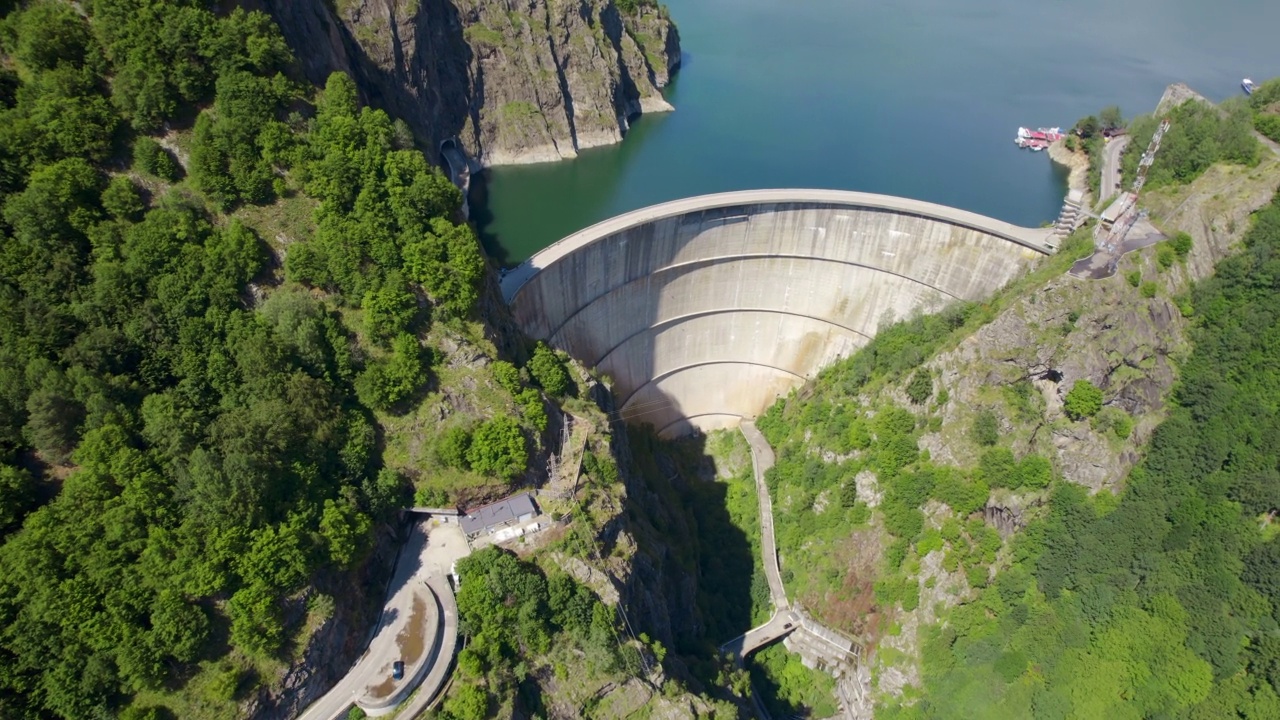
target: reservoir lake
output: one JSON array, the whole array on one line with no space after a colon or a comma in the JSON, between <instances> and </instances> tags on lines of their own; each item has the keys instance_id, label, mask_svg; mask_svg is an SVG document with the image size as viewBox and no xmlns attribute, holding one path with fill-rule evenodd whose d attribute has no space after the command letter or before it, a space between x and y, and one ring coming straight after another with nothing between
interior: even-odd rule
<instances>
[{"instance_id":1,"label":"reservoir lake","mask_svg":"<svg viewBox=\"0 0 1280 720\"><path fill-rule=\"evenodd\" d=\"M472 214L488 252L505 265L516 264L565 235L622 212L681 197L732 190L778 187L833 188L899 195L953 206L1023 225L1037 226L1055 219L1065 191L1066 173L1043 154L1017 148L1012 141L1018 126L1069 126L1107 105L1119 105L1126 116L1152 111L1167 84L1182 81L1215 102L1241 93L1240 80L1247 76L1259 81L1280 74L1274 34L1280 23L1280 3L1273 0L900 0L891 4L866 0L665 0L680 31L685 63L665 92L676 111L639 117L621 144L582 151L577 159L553 163L492 168L473 181Z\"/></svg>"}]
</instances>

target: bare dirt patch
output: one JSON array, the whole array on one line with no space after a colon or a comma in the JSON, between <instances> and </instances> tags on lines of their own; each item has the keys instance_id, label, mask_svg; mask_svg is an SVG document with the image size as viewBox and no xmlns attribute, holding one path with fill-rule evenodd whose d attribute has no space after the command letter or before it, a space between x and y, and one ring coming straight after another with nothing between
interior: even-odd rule
<instances>
[{"instance_id":1,"label":"bare dirt patch","mask_svg":"<svg viewBox=\"0 0 1280 720\"><path fill-rule=\"evenodd\" d=\"M813 609L823 623L858 637L872 636L876 634L880 618L873 610L876 604L873 589L883 551L881 533L876 527L857 529L834 549L838 561L833 565L846 568L840 589L821 596L812 595L802 598L802 604Z\"/></svg>"}]
</instances>

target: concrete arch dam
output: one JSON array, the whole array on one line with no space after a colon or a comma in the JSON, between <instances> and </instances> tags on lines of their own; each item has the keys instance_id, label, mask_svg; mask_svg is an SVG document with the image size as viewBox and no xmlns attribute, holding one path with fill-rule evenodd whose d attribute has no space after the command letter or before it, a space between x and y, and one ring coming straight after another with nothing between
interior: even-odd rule
<instances>
[{"instance_id":1,"label":"concrete arch dam","mask_svg":"<svg viewBox=\"0 0 1280 720\"><path fill-rule=\"evenodd\" d=\"M1054 251L1052 230L1024 228L965 211L903 198L845 191L784 189L732 192L678 200L623 214L564 238L504 275L501 288L520 326L532 337L543 339L611 378L624 420L651 424L666 436L736 425L741 418L754 417L776 398L867 342L884 322L939 308L954 299L976 300L988 295L1024 271L1037 256Z\"/></svg>"}]
</instances>

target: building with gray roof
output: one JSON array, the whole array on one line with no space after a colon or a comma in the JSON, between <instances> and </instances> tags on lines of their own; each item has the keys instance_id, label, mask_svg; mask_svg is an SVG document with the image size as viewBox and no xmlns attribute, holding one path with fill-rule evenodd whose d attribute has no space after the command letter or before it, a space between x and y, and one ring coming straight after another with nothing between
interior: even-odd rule
<instances>
[{"instance_id":1,"label":"building with gray roof","mask_svg":"<svg viewBox=\"0 0 1280 720\"><path fill-rule=\"evenodd\" d=\"M503 528L531 520L538 513L532 494L525 492L485 506L468 511L460 517L460 525L469 540L488 534L491 534Z\"/></svg>"}]
</instances>

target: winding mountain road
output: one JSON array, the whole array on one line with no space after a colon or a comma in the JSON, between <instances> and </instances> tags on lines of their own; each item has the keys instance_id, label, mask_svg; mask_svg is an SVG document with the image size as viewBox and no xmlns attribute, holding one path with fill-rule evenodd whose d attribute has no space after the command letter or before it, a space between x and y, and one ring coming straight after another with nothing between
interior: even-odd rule
<instances>
[{"instance_id":1,"label":"winding mountain road","mask_svg":"<svg viewBox=\"0 0 1280 720\"><path fill-rule=\"evenodd\" d=\"M426 567L423 556L427 543L422 522L413 526L409 539L402 548L379 625L367 650L356 662L351 669L337 684L299 716L298 720L333 720L345 716L360 691L373 680L378 672L398 657L396 637L409 617L417 585L425 580L424 572Z\"/></svg>"},{"instance_id":2,"label":"winding mountain road","mask_svg":"<svg viewBox=\"0 0 1280 720\"><path fill-rule=\"evenodd\" d=\"M1115 195L1119 190L1121 179L1121 156L1130 139L1128 135L1122 135L1111 140L1104 148L1102 170L1101 174L1100 201L1106 201Z\"/></svg>"},{"instance_id":3,"label":"winding mountain road","mask_svg":"<svg viewBox=\"0 0 1280 720\"><path fill-rule=\"evenodd\" d=\"M447 680L457 637L457 611L452 589L447 579L453 562L469 553L465 537L455 524L430 527L431 521L424 520L414 524L408 540L402 548L379 623L367 649L343 678L299 716L297 720L340 720L357 701L366 702L372 698L370 690L376 688L378 698L394 691L398 695L426 676L418 696L411 704L415 712L421 711ZM414 668L406 668L406 676L398 682L391 679L393 663L403 657L409 665L404 644L416 636L424 646L426 668L414 677ZM424 622L423 613L414 613L415 603L433 615L430 622ZM422 623L422 627L409 627L414 622ZM401 714L410 719L413 714Z\"/></svg>"}]
</instances>

